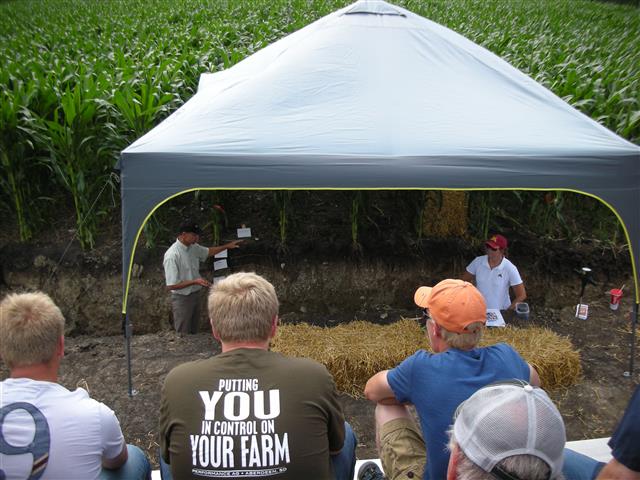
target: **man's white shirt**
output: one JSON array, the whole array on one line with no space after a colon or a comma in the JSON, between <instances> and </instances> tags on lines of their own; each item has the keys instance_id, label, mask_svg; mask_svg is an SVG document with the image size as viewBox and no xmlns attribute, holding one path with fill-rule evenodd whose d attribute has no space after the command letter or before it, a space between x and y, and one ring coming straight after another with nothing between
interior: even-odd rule
<instances>
[{"instance_id":1,"label":"man's white shirt","mask_svg":"<svg viewBox=\"0 0 640 480\"><path fill-rule=\"evenodd\" d=\"M519 273L515 265L506 258L503 258L500 264L492 269L489 265L487 254L475 258L466 268L467 271L475 276L476 286L485 299L488 309L507 310L511 304L511 300L509 296L509 287L518 285L523 283Z\"/></svg>"},{"instance_id":2,"label":"man's white shirt","mask_svg":"<svg viewBox=\"0 0 640 480\"><path fill-rule=\"evenodd\" d=\"M174 244L167 250L164 256L163 264L165 273L165 281L167 286L171 285L175 285L186 280L194 280L200 277L200 263L205 261L208 257L208 249L196 243L188 247L177 239ZM172 291L171 294L188 295L199 290L203 287L199 285L192 285L181 289Z\"/></svg>"},{"instance_id":3,"label":"man's white shirt","mask_svg":"<svg viewBox=\"0 0 640 480\"><path fill-rule=\"evenodd\" d=\"M83 480L98 479L102 468L102 458L113 459L121 453L125 444L119 422L112 410L105 405L90 398L87 392L81 388L71 391L56 383L22 378L10 378L0 382L0 429L6 443L0 450L0 467L7 480L29 478L33 468L44 468L42 479L74 479Z\"/></svg>"}]
</instances>

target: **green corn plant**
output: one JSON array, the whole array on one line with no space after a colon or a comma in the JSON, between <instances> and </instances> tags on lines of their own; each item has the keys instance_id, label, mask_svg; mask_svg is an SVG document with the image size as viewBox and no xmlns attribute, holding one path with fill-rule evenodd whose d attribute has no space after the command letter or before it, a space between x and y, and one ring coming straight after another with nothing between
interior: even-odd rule
<instances>
[{"instance_id":1,"label":"green corn plant","mask_svg":"<svg viewBox=\"0 0 640 480\"><path fill-rule=\"evenodd\" d=\"M157 212L152 215L144 225L143 229L144 239L144 247L148 249L152 249L158 245L158 238L162 238L166 236L168 230L161 220L158 218L159 216Z\"/></svg>"},{"instance_id":2,"label":"green corn plant","mask_svg":"<svg viewBox=\"0 0 640 480\"><path fill-rule=\"evenodd\" d=\"M103 115L104 104L98 101L98 85L91 76L85 76L82 83L77 83L73 89L67 87L60 97L59 106L54 112L53 119L44 121L47 127L50 153L49 162L50 167L61 184L70 194L75 212L77 236L83 249L93 248L97 224L97 216L92 211L95 197L105 183L110 181L110 174L101 157L106 151L100 143L100 119Z\"/></svg>"},{"instance_id":3,"label":"green corn plant","mask_svg":"<svg viewBox=\"0 0 640 480\"><path fill-rule=\"evenodd\" d=\"M26 241L32 238L33 230L39 218L37 205L35 201L38 196L38 181L42 181L42 164L37 155L38 146L44 143L44 137L42 129L28 108L36 92L35 84L31 83L16 82L11 90L4 88L0 89L0 184L4 193L8 198L10 209L16 214L20 241Z\"/></svg>"},{"instance_id":4,"label":"green corn plant","mask_svg":"<svg viewBox=\"0 0 640 480\"><path fill-rule=\"evenodd\" d=\"M288 226L291 213L291 207L293 191L289 190L279 190L273 192L273 198L278 214L279 240L279 247L282 251L286 251L286 246L288 234Z\"/></svg>"},{"instance_id":5,"label":"green corn plant","mask_svg":"<svg viewBox=\"0 0 640 480\"><path fill-rule=\"evenodd\" d=\"M427 196L427 191L423 190L415 192L408 192L408 198L410 201L410 207L413 212L413 222L414 232L419 245L420 240L422 240L424 233L424 211L426 206Z\"/></svg>"},{"instance_id":6,"label":"green corn plant","mask_svg":"<svg viewBox=\"0 0 640 480\"><path fill-rule=\"evenodd\" d=\"M223 206L226 195L224 191L216 190L196 190L193 195L193 202L198 210L205 213L210 220L203 226L204 231L211 228L213 245L219 245L221 242L221 234L224 228L228 228L228 221L226 212Z\"/></svg>"},{"instance_id":7,"label":"green corn plant","mask_svg":"<svg viewBox=\"0 0 640 480\"><path fill-rule=\"evenodd\" d=\"M359 240L359 227L361 222L361 218L364 213L365 203L365 191L358 190L351 192L350 227L351 225L351 247L353 252L358 254L362 253L362 246Z\"/></svg>"},{"instance_id":8,"label":"green corn plant","mask_svg":"<svg viewBox=\"0 0 640 480\"><path fill-rule=\"evenodd\" d=\"M213 239L213 245L221 245L221 233L223 226L226 227L228 226L228 221L226 213L222 205L216 203L212 205L211 214L211 219Z\"/></svg>"},{"instance_id":9,"label":"green corn plant","mask_svg":"<svg viewBox=\"0 0 640 480\"><path fill-rule=\"evenodd\" d=\"M164 93L158 85L160 74L163 68L166 68L168 62L161 62L153 72L149 72L140 80L135 78L122 85L113 94L113 104L122 117L122 121L127 127L132 138L137 138L150 130L165 113L169 111L170 103L176 97L171 93Z\"/></svg>"}]
</instances>

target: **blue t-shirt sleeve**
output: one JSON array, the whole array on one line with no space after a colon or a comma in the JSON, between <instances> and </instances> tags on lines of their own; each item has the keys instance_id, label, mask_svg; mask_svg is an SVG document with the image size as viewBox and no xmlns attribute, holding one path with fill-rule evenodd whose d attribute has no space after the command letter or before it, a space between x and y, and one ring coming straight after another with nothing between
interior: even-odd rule
<instances>
[{"instance_id":1,"label":"blue t-shirt sleeve","mask_svg":"<svg viewBox=\"0 0 640 480\"><path fill-rule=\"evenodd\" d=\"M397 400L402 403L411 401L411 397L413 373L416 360L421 352L416 352L416 353L407 358L396 367L388 371L387 380Z\"/></svg>"},{"instance_id":2,"label":"blue t-shirt sleeve","mask_svg":"<svg viewBox=\"0 0 640 480\"><path fill-rule=\"evenodd\" d=\"M609 442L612 452L612 456L619 462L633 471L640 472L640 451L637 445L640 434L640 386L636 388L622 419L616 429Z\"/></svg>"},{"instance_id":3,"label":"blue t-shirt sleeve","mask_svg":"<svg viewBox=\"0 0 640 480\"><path fill-rule=\"evenodd\" d=\"M515 378L524 380L528 382L530 381L530 370L529 365L514 348L509 345L504 343L501 343L496 345L496 346L504 357L504 361L506 365L510 365L515 375Z\"/></svg>"}]
</instances>

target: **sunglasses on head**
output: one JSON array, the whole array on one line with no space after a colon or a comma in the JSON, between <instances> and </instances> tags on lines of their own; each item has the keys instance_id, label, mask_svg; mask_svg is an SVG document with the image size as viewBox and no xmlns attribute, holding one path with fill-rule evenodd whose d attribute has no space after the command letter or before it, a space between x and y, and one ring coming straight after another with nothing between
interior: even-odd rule
<instances>
[{"instance_id":1,"label":"sunglasses on head","mask_svg":"<svg viewBox=\"0 0 640 480\"><path fill-rule=\"evenodd\" d=\"M422 309L422 316L421 320L425 323L429 320L432 319L427 308L423 308L425 309Z\"/></svg>"}]
</instances>

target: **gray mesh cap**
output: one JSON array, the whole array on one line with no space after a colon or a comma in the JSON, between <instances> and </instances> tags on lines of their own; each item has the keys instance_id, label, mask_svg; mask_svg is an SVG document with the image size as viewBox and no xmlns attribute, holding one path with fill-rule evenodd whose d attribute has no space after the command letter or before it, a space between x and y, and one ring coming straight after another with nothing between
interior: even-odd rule
<instances>
[{"instance_id":1,"label":"gray mesh cap","mask_svg":"<svg viewBox=\"0 0 640 480\"><path fill-rule=\"evenodd\" d=\"M561 415L544 390L532 386L524 382L511 382L490 385L478 391L459 406L453 429L456 442L467 458L485 471L491 472L499 462L510 456L528 454L539 458L550 466L552 480L562 473L563 453L566 440L565 429Z\"/></svg>"}]
</instances>

